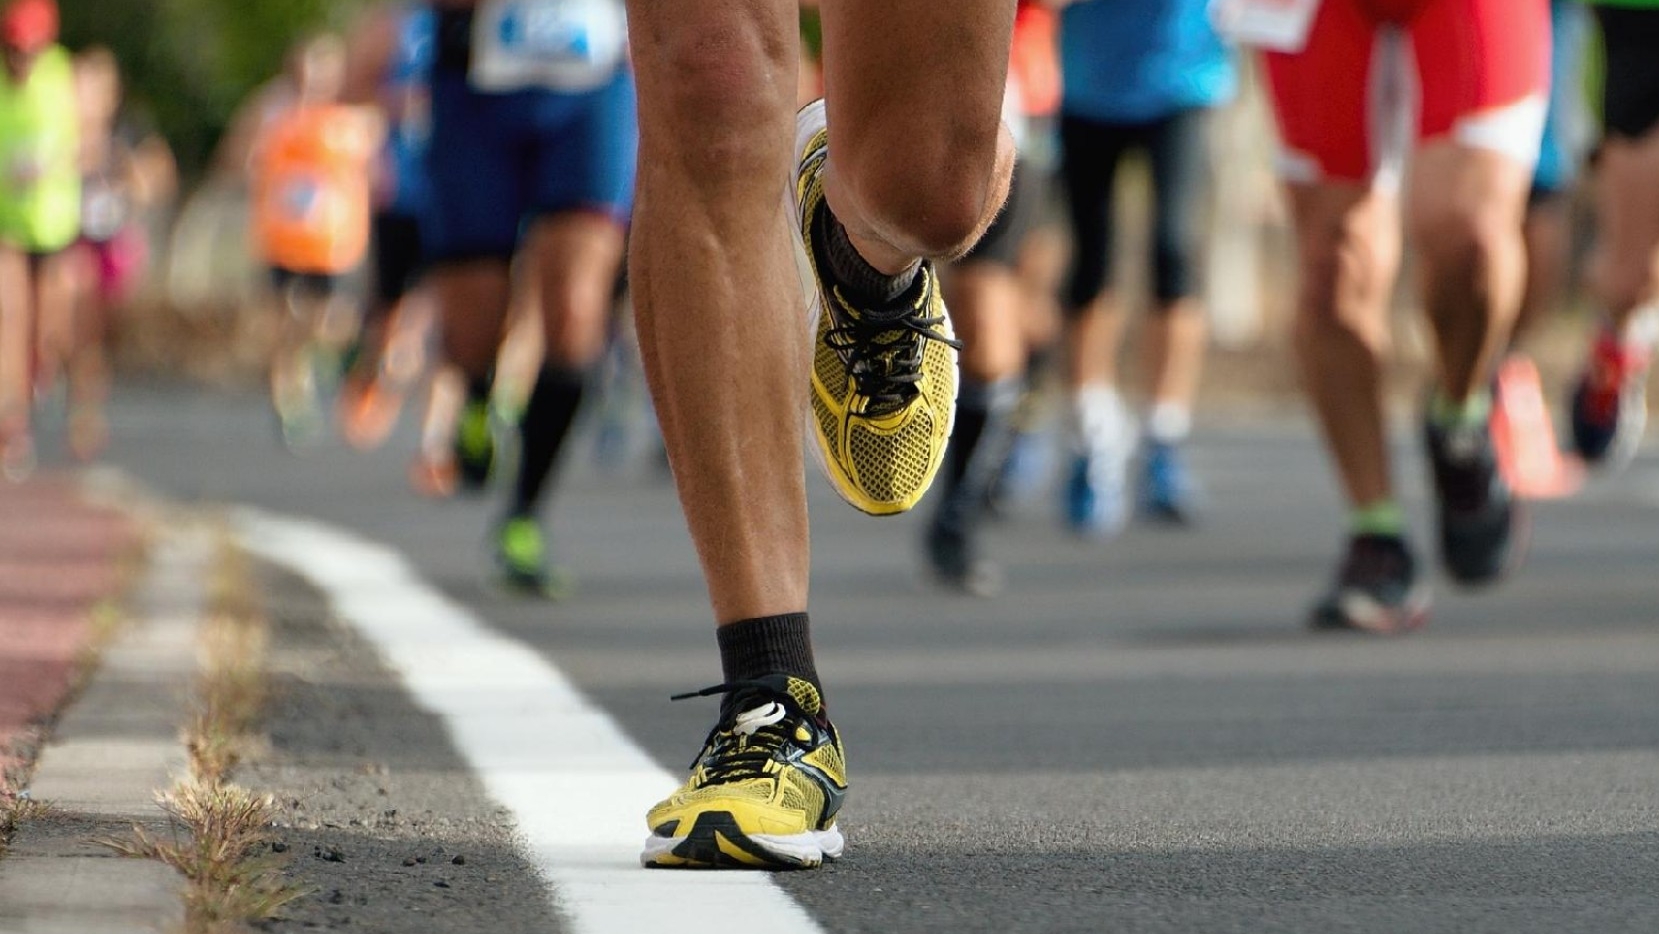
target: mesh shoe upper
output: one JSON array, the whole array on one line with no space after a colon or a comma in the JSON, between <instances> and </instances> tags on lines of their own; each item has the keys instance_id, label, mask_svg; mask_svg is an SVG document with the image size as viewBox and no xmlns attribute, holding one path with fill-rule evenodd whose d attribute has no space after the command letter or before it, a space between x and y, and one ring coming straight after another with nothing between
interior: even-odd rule
<instances>
[{"instance_id":1,"label":"mesh shoe upper","mask_svg":"<svg viewBox=\"0 0 1659 934\"><path fill-rule=\"evenodd\" d=\"M721 721L711 730L685 784L650 811L646 819L655 836L680 837L692 831L702 816L713 813L729 818L733 835L795 836L831 827L847 790L845 760L839 736L824 715L819 692L809 681L780 674L761 679L717 686L688 696L730 693Z\"/></svg>"}]
</instances>

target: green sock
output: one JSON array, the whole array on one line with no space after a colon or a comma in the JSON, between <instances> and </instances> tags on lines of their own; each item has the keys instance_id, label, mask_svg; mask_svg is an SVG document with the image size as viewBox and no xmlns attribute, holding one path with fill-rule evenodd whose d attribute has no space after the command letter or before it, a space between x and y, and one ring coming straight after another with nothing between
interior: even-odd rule
<instances>
[{"instance_id":1,"label":"green sock","mask_svg":"<svg viewBox=\"0 0 1659 934\"><path fill-rule=\"evenodd\" d=\"M1405 524L1403 510L1393 498L1384 498L1354 509L1350 513L1350 529L1354 535L1370 535L1399 536L1403 534Z\"/></svg>"},{"instance_id":2,"label":"green sock","mask_svg":"<svg viewBox=\"0 0 1659 934\"><path fill-rule=\"evenodd\" d=\"M1491 392L1485 388L1474 391L1462 402L1451 400L1441 390L1436 390L1431 401L1429 417L1438 428L1469 428L1482 426L1489 419L1492 407Z\"/></svg>"}]
</instances>

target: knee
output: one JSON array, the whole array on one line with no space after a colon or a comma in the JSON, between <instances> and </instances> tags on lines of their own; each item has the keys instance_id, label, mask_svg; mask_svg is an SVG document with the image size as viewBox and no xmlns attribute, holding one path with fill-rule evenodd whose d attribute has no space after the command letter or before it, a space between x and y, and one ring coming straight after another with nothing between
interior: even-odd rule
<instances>
[{"instance_id":1,"label":"knee","mask_svg":"<svg viewBox=\"0 0 1659 934\"><path fill-rule=\"evenodd\" d=\"M1012 169L1013 145L1000 123L987 128L947 121L936 126L916 127L897 123L887 131L865 130L868 146L857 139L847 141L846 149L837 148L833 157L842 181L852 191L866 220L880 230L891 231L925 256L955 257L969 250L1003 206ZM843 146L843 137L835 137L835 147Z\"/></svg>"},{"instance_id":2,"label":"knee","mask_svg":"<svg viewBox=\"0 0 1659 934\"><path fill-rule=\"evenodd\" d=\"M639 70L642 147L641 174L667 169L690 173L705 183L763 178L773 185L787 153L794 89L775 77L791 67L791 48L772 40L761 24L745 20L705 23L694 18L678 22L674 29L635 39L635 58Z\"/></svg>"},{"instance_id":3,"label":"knee","mask_svg":"<svg viewBox=\"0 0 1659 934\"><path fill-rule=\"evenodd\" d=\"M1659 290L1659 270L1651 257L1618 255L1605 252L1597 259L1594 270L1594 285L1597 299L1613 314L1620 315L1651 300Z\"/></svg>"},{"instance_id":4,"label":"knee","mask_svg":"<svg viewBox=\"0 0 1659 934\"><path fill-rule=\"evenodd\" d=\"M1413 236L1428 270L1455 270L1460 275L1467 275L1469 271L1488 268L1499 255L1524 250L1520 222L1512 212L1482 205L1452 203L1440 208L1421 212L1412 225Z\"/></svg>"},{"instance_id":5,"label":"knee","mask_svg":"<svg viewBox=\"0 0 1659 934\"><path fill-rule=\"evenodd\" d=\"M1356 237L1304 242L1301 252L1302 275L1292 333L1295 345L1305 354L1317 354L1330 341L1360 344L1379 356L1385 351L1387 339L1385 323L1387 299L1391 289L1392 267L1381 245Z\"/></svg>"}]
</instances>

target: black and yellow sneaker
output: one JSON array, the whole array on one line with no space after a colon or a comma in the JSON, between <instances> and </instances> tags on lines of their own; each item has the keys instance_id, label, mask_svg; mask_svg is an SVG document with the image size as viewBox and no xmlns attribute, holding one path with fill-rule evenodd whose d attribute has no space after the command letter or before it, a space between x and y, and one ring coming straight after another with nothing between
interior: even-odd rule
<instances>
[{"instance_id":1,"label":"black and yellow sneaker","mask_svg":"<svg viewBox=\"0 0 1659 934\"><path fill-rule=\"evenodd\" d=\"M493 470L496 444L490 404L487 399L469 399L464 405L457 427L454 445L454 451L460 485L463 490L474 492L481 490L487 485Z\"/></svg>"},{"instance_id":2,"label":"black and yellow sneaker","mask_svg":"<svg viewBox=\"0 0 1659 934\"><path fill-rule=\"evenodd\" d=\"M820 213L827 211L822 180L828 139L822 100L809 105L797 115L796 149L798 165L794 196L801 250L817 281L807 301L814 337L808 434L816 438L811 450L836 491L855 508L875 516L908 511L922 497L939 469L951 430L957 386L956 349L933 264L923 261L911 288L888 308L857 308L833 280L816 243Z\"/></svg>"},{"instance_id":3,"label":"black and yellow sneaker","mask_svg":"<svg viewBox=\"0 0 1659 934\"><path fill-rule=\"evenodd\" d=\"M845 841L835 819L848 789L844 755L838 734L824 714L820 693L810 682L779 673L756 680L725 684L675 698L729 694L719 723L711 731L683 786L647 813L651 834L640 857L643 866L661 868L748 868L776 870L810 868L841 855Z\"/></svg>"}]
</instances>

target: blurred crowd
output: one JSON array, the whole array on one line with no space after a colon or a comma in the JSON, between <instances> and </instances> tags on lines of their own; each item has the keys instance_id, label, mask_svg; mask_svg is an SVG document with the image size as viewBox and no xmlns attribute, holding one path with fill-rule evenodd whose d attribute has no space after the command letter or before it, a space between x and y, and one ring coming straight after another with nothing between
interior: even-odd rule
<instances>
[{"instance_id":1,"label":"blurred crowd","mask_svg":"<svg viewBox=\"0 0 1659 934\"><path fill-rule=\"evenodd\" d=\"M1294 269L1264 271L1255 235L1265 100L1275 105L1289 204L1304 281L1294 320L1298 360L1350 498L1350 544L1315 622L1393 628L1412 625L1415 582L1384 455L1376 450L1388 325L1376 313L1394 287L1398 235L1353 233L1401 226L1393 207L1359 198L1331 207L1341 172L1326 147L1336 130L1304 129L1340 83L1305 74L1325 21L1302 22L1301 46L1275 46L1255 4L1230 0L1021 0L1016 21L1004 118L1020 153L1009 203L983 243L947 271L944 288L962 348L959 415L921 552L941 585L988 596L1002 580L979 540L984 518L1035 496L1052 495L1060 522L1083 537L1108 538L1136 520L1188 527L1209 507L1187 452L1207 349L1216 333L1238 337L1258 326L1261 292L1290 289ZM412 397L422 425L407 479L424 496L445 497L507 480L495 554L504 581L549 597L565 589L540 517L567 436L583 408L597 408L601 458L654 452L628 309L625 252L638 133L621 0L568 5L449 1L373 4L338 34L315 34L292 48L285 68L244 103L199 188L247 219L230 239L216 226L198 252L245 251L258 275L245 294L267 328L269 393L281 443L301 452L335 433L361 449L383 445ZM1629 61L1659 58L1651 4L1615 2L1603 22L1629 26L1600 43L1587 6L1552 2L1548 32L1511 38L1520 55L1549 56L1551 88L1524 143L1540 151L1515 235L1524 236L1526 283L1490 368L1462 376L1493 388L1428 402L1431 445L1457 426L1480 420L1506 481L1521 498L1570 495L1590 465L1628 461L1642 433L1659 227L1653 126L1616 123L1589 88L1632 79ZM168 145L123 103L120 65L106 49L59 46L54 0L11 0L0 20L0 471L19 479L35 466L35 416L62 411L73 456L92 460L106 446L111 326L149 269L156 218L170 217L179 182ZM1595 249L1589 293L1599 310L1582 368L1552 407L1526 354L1545 321L1569 305L1576 259ZM1409 171L1444 182L1407 188L1408 215L1422 215L1413 198L1489 182L1427 152ZM1307 277L1375 256L1373 296L1319 295ZM802 3L800 102L821 96L818 15ZM1421 261L1434 321L1436 264L1462 261L1429 250ZM1394 45L1433 55L1429 40L1402 27ZM1382 621L1353 606L1356 592L1395 611ZM1387 188L1388 166L1363 164L1368 183ZM1435 93L1426 68L1417 93L1429 113ZM1587 232L1580 207L1592 200L1601 211ZM1412 223L1413 237L1430 243L1437 227ZM1573 426L1558 444L1552 408ZM1467 568L1472 583L1492 576L1485 565ZM1131 332L1138 363L1122 365ZM1464 339L1441 327L1438 345Z\"/></svg>"}]
</instances>

